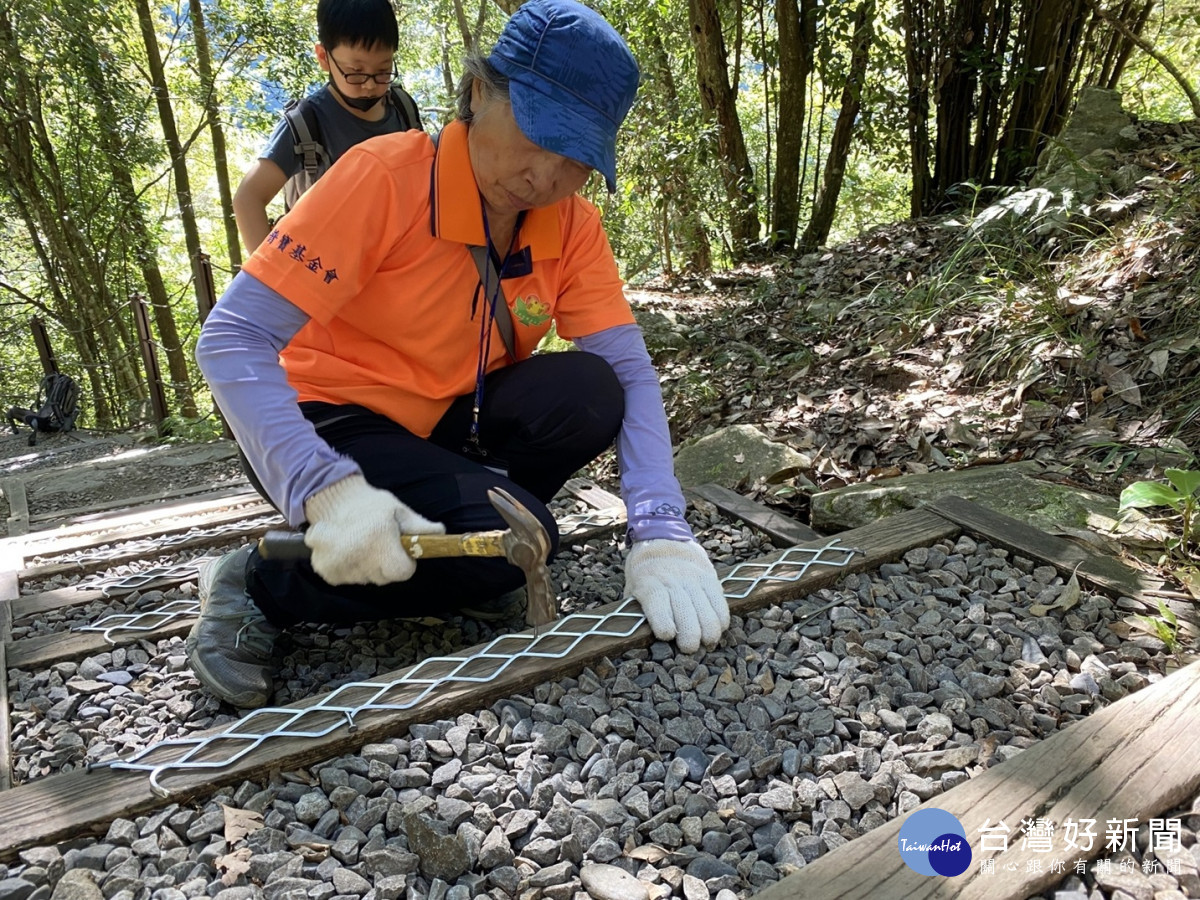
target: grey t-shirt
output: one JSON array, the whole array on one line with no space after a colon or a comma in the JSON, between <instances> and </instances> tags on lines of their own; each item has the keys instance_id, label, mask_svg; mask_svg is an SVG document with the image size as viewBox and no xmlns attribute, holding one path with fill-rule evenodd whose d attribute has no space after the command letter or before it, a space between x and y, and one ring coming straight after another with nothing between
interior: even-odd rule
<instances>
[{"instance_id":1,"label":"grey t-shirt","mask_svg":"<svg viewBox=\"0 0 1200 900\"><path fill-rule=\"evenodd\" d=\"M400 117L394 105L386 100L388 114L378 121L367 121L355 116L340 105L327 85L312 93L306 101L314 111L320 131L319 139L329 155L331 165L352 146L369 138L403 130ZM294 152L295 142L285 116L281 118L259 158L272 160L289 178L302 169L302 158Z\"/></svg>"}]
</instances>

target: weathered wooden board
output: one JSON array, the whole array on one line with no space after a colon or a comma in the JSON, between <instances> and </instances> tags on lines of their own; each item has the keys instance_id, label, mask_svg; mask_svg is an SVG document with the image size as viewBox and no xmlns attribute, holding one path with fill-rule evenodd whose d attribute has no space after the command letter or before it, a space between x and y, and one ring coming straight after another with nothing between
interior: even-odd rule
<instances>
[{"instance_id":1,"label":"weathered wooden board","mask_svg":"<svg viewBox=\"0 0 1200 900\"><path fill-rule=\"evenodd\" d=\"M717 484L705 484L689 489L684 493L697 496L713 504L721 511L750 525L767 534L781 547L820 539L821 535L809 527L764 505Z\"/></svg>"},{"instance_id":2,"label":"weathered wooden board","mask_svg":"<svg viewBox=\"0 0 1200 900\"><path fill-rule=\"evenodd\" d=\"M596 510L606 510L616 508L624 509L624 503L621 498L603 489L590 480L582 478L574 478L568 480L564 486L564 490L581 500Z\"/></svg>"},{"instance_id":3,"label":"weathered wooden board","mask_svg":"<svg viewBox=\"0 0 1200 900\"><path fill-rule=\"evenodd\" d=\"M6 648L7 663L8 667L35 670L63 661L83 659L110 650L116 646L124 646L144 640L154 642L186 634L197 620L193 615L171 620L161 627L145 631L123 631L114 633L112 642L106 640L102 632L90 631L65 631L8 641Z\"/></svg>"},{"instance_id":4,"label":"weathered wooden board","mask_svg":"<svg viewBox=\"0 0 1200 900\"><path fill-rule=\"evenodd\" d=\"M11 545L7 551L0 550L0 791L8 790L12 783L11 723L8 689L6 645L11 636L12 614L12 604L19 595L19 587L16 570L20 563L20 551Z\"/></svg>"},{"instance_id":5,"label":"weathered wooden board","mask_svg":"<svg viewBox=\"0 0 1200 900\"><path fill-rule=\"evenodd\" d=\"M218 521L214 519L203 523L193 523L184 533L196 527L239 526L219 535L203 532L179 539L162 548L161 552L167 554L189 549L211 547L216 544L240 542L247 543L257 539L268 530L280 528L283 520L270 509L259 509L256 515L245 516L234 512ZM144 547L131 549L114 550L100 558L93 558L29 565L19 573L22 581L46 579L58 575L91 572L142 560L153 553ZM151 540L165 533L143 537L137 540Z\"/></svg>"},{"instance_id":6,"label":"weathered wooden board","mask_svg":"<svg viewBox=\"0 0 1200 900\"><path fill-rule=\"evenodd\" d=\"M561 659L527 658L509 666L494 679L480 684L449 683L411 710L390 710L361 714L352 733L341 727L326 737L306 740L283 738L268 740L238 762L222 769L169 777L164 783L173 802L207 795L218 786L266 776L272 770L307 765L401 733L409 724L436 720L485 707L502 697L527 690L536 684L565 677L601 659L651 644L653 638L645 623L631 637L595 636L583 640ZM0 795L0 859L12 859L20 849L100 831L117 816L132 817L169 801L152 793L146 774L105 768L89 772L74 772L51 776ZM834 583L850 572L876 568L912 549L958 533L958 527L927 511L915 510L839 535L842 546L862 549L846 567L814 566L797 580L764 582L748 596L729 603L735 615L802 596ZM370 679L373 683L387 683L399 677L394 673ZM320 702L316 698L292 705L297 709ZM563 649L576 639L546 638L563 642Z\"/></svg>"},{"instance_id":7,"label":"weathered wooden board","mask_svg":"<svg viewBox=\"0 0 1200 900\"><path fill-rule=\"evenodd\" d=\"M177 507L157 518L138 511L66 528L33 533L24 540L26 558L37 556L51 556L111 544L185 532L194 528L211 527L265 515L278 515L276 510L256 494L241 494L234 498L201 501Z\"/></svg>"},{"instance_id":8,"label":"weathered wooden board","mask_svg":"<svg viewBox=\"0 0 1200 900\"><path fill-rule=\"evenodd\" d=\"M53 523L45 527L57 529L94 522L112 516L112 511L145 513L147 518L157 512L168 511L193 502L190 498L203 493L206 499L223 499L229 501L244 496L248 499L259 497L245 480L226 482L218 489L210 484L198 485L188 488L152 493L63 510L30 513L30 523Z\"/></svg>"},{"instance_id":9,"label":"weathered wooden board","mask_svg":"<svg viewBox=\"0 0 1200 900\"><path fill-rule=\"evenodd\" d=\"M1108 819L1134 818L1143 823L1192 798L1200 787L1200 663L1195 663L1097 712L917 808L943 809L958 818L972 847L973 861L965 873L952 878L922 875L907 867L899 855L898 835L906 816L887 823L835 850L754 896L756 900L875 900L879 897L938 900L952 896L960 900L1022 900L1059 882L1065 875L1051 871L1057 859L1071 873L1075 860L1092 858L1105 851L1104 824ZM1095 819L1098 836L1089 852L1071 852L1056 831L1051 853L1026 848L1018 832L1021 818L1045 818L1060 828L1065 820ZM982 850L979 830L1003 821L1011 830L1008 850ZM981 861L995 859L995 874L982 872Z\"/></svg>"},{"instance_id":10,"label":"weathered wooden board","mask_svg":"<svg viewBox=\"0 0 1200 900\"><path fill-rule=\"evenodd\" d=\"M926 507L960 525L966 531L984 536L994 544L1056 567L1067 578L1074 572L1081 582L1087 582L1106 593L1145 600L1152 610L1156 605L1144 596L1144 592L1160 590L1165 582L1133 569L1116 558L1094 554L1074 543L1052 535L1020 521L959 497L941 497ZM1172 604L1180 618L1200 625L1191 603Z\"/></svg>"},{"instance_id":11,"label":"weathered wooden board","mask_svg":"<svg viewBox=\"0 0 1200 900\"><path fill-rule=\"evenodd\" d=\"M0 479L0 491L2 491L9 506L10 515L7 520L7 534L11 536L25 535L29 530L29 515L27 495L23 481L17 478Z\"/></svg>"},{"instance_id":12,"label":"weathered wooden board","mask_svg":"<svg viewBox=\"0 0 1200 900\"><path fill-rule=\"evenodd\" d=\"M13 617L16 621L43 613L70 607L85 605L93 602L106 600L113 596L100 589L83 589L68 587L20 597L12 602ZM189 578L179 578L156 583L138 590L167 590L189 580L195 581L197 576L193 575Z\"/></svg>"}]
</instances>

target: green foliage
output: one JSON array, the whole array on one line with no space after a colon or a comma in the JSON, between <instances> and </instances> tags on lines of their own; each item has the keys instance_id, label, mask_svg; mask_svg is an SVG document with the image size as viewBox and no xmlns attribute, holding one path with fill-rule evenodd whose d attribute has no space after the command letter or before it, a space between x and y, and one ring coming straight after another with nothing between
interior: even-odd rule
<instances>
[{"instance_id":1,"label":"green foliage","mask_svg":"<svg viewBox=\"0 0 1200 900\"><path fill-rule=\"evenodd\" d=\"M1193 116L1190 104L1178 85L1156 61L1145 55L1135 54L1117 86L1124 96L1126 108L1135 110L1141 118L1159 121L1187 120ZM1165 0L1150 18L1142 34L1158 51L1166 53L1190 79L1193 88L1200 88L1197 69L1194 62L1200 55L1200 11L1193 0Z\"/></svg>"},{"instance_id":2,"label":"green foliage","mask_svg":"<svg viewBox=\"0 0 1200 900\"><path fill-rule=\"evenodd\" d=\"M159 425L159 442L187 444L215 441L224 437L223 424L214 413L194 419L177 416L170 416Z\"/></svg>"},{"instance_id":3,"label":"green foliage","mask_svg":"<svg viewBox=\"0 0 1200 900\"><path fill-rule=\"evenodd\" d=\"M1159 612L1158 617L1142 615L1134 617L1149 633L1162 641L1170 653L1177 656L1182 651L1182 646L1179 636L1179 628L1177 615L1160 599L1157 604Z\"/></svg>"},{"instance_id":4,"label":"green foliage","mask_svg":"<svg viewBox=\"0 0 1200 900\"><path fill-rule=\"evenodd\" d=\"M1119 512L1126 515L1129 510L1165 507L1171 511L1170 519L1177 522L1180 529L1178 537L1170 539L1167 544L1168 555L1186 561L1192 558L1191 545L1195 534L1200 490L1200 471L1177 469L1165 469L1166 483L1145 481L1133 483L1124 489L1120 495Z\"/></svg>"}]
</instances>

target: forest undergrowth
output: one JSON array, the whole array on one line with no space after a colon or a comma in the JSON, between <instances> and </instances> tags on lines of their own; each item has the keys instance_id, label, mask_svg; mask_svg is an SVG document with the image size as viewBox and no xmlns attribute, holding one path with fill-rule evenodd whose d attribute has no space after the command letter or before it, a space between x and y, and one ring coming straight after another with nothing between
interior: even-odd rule
<instances>
[{"instance_id":1,"label":"forest undergrowth","mask_svg":"<svg viewBox=\"0 0 1200 900\"><path fill-rule=\"evenodd\" d=\"M809 493L872 479L1029 459L1045 464L1045 476L1114 496L1133 481L1160 478L1167 467L1195 468L1200 425L1200 123L1140 124L1137 148L1088 158L1083 168L1101 187L1094 197L1071 191L1029 190L978 204L975 211L882 226L846 243L798 258L776 258L716 276L633 292L660 373L677 444L735 423L754 424L812 458L812 466L780 485L744 484L740 488L804 518Z\"/></svg>"}]
</instances>

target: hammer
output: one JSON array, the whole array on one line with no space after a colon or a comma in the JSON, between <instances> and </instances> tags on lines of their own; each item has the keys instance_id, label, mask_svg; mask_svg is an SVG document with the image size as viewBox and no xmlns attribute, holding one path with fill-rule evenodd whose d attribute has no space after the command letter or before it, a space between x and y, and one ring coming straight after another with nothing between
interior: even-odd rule
<instances>
[{"instance_id":1,"label":"hammer","mask_svg":"<svg viewBox=\"0 0 1200 900\"><path fill-rule=\"evenodd\" d=\"M400 536L401 545L414 559L456 557L503 557L525 573L527 584L526 625L533 627L548 624L557 618L557 603L547 563L550 541L544 525L522 504L502 488L488 490L488 499L510 529L452 535L436 534L404 534ZM300 532L270 531L258 541L258 550L263 559L287 560L306 559L312 554Z\"/></svg>"}]
</instances>

